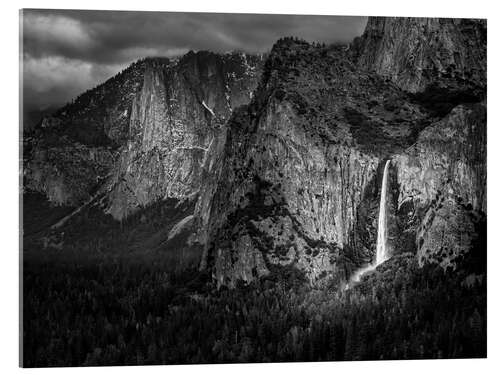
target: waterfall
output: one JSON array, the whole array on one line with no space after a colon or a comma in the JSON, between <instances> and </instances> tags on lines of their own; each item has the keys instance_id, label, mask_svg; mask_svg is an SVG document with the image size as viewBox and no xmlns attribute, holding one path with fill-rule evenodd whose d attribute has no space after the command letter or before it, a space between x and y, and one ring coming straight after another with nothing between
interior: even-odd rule
<instances>
[{"instance_id":1,"label":"waterfall","mask_svg":"<svg viewBox=\"0 0 500 375\"><path fill-rule=\"evenodd\" d=\"M381 191L380 203L379 207L378 228L377 238L376 255L375 261L368 265L360 269L353 274L351 278L351 282L358 282L364 273L374 270L379 265L389 258L387 251L387 224L386 213L387 179L389 168L390 160L387 160L384 169ZM348 288L349 284L345 287Z\"/></svg>"},{"instance_id":2,"label":"waterfall","mask_svg":"<svg viewBox=\"0 0 500 375\"><path fill-rule=\"evenodd\" d=\"M379 210L378 227L377 242L376 257L375 264L378 265L382 263L388 259L386 244L387 240L386 215L386 204L387 182L387 178L390 161L391 160L387 160L384 169Z\"/></svg>"}]
</instances>

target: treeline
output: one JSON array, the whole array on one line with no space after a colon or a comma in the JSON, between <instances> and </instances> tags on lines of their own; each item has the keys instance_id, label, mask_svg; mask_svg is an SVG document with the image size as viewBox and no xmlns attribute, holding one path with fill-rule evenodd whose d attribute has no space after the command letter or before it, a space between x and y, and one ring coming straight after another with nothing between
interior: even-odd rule
<instances>
[{"instance_id":1,"label":"treeline","mask_svg":"<svg viewBox=\"0 0 500 375\"><path fill-rule=\"evenodd\" d=\"M102 260L84 262L26 261L24 272L24 366L57 366L196 363L349 360L483 357L486 353L486 291L481 278L461 271L446 274L432 265L419 269L412 255L392 259L358 285L348 290L340 290L333 286L325 289L312 289L304 285L299 274L292 272L233 290L217 290L210 285L210 277L192 270L177 275L165 272L161 262Z\"/></svg>"}]
</instances>

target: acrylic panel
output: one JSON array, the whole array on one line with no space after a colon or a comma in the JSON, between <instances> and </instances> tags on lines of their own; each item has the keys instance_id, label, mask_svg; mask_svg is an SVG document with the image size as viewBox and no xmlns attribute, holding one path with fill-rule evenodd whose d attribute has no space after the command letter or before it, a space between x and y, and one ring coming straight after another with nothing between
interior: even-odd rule
<instances>
[{"instance_id":1,"label":"acrylic panel","mask_svg":"<svg viewBox=\"0 0 500 375\"><path fill-rule=\"evenodd\" d=\"M486 19L368 17L59 10L21 10L21 53L23 158L22 162L21 365L25 367L382 360L486 357Z\"/></svg>"}]
</instances>

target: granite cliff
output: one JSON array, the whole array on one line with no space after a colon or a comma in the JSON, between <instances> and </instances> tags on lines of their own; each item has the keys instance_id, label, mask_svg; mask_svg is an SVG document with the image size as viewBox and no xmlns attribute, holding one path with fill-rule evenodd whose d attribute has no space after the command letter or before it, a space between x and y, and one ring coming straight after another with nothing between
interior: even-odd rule
<instances>
[{"instance_id":1,"label":"granite cliff","mask_svg":"<svg viewBox=\"0 0 500 375\"><path fill-rule=\"evenodd\" d=\"M155 220L157 243L185 244L174 240L181 237L203 248L200 269L210 271L216 284L232 286L285 272L299 272L311 284L344 284L356 270L374 260L381 181L385 162L390 159L388 200L388 244L391 254L411 253L416 255L420 265L430 262L453 269L463 256L484 247L486 212L486 23L480 20L383 18L370 18L364 34L348 46L324 46L286 37L278 40L266 58L237 53L220 55L207 52L189 53L178 60L148 59L139 61L106 83L83 95L42 122L25 140L25 189L43 193L54 205L80 206L94 202L100 212L128 225L148 226L148 220ZM181 215L170 205L164 228L150 209L168 200L184 207Z\"/></svg>"},{"instance_id":2,"label":"granite cliff","mask_svg":"<svg viewBox=\"0 0 500 375\"><path fill-rule=\"evenodd\" d=\"M399 89L375 75L358 71L342 48L313 45L291 38L285 38L276 44L266 62L262 80L250 105L236 112L229 123L222 153L213 167L212 174L218 176L207 202L200 200L198 217L204 220L200 226L207 241L203 266L213 267L217 283L234 285L238 279L249 281L274 269L293 266L302 270L313 284L329 276L344 281L357 267L371 259L374 248L378 188L382 162L390 153L403 150L411 141L427 118L424 110Z\"/></svg>"},{"instance_id":3,"label":"granite cliff","mask_svg":"<svg viewBox=\"0 0 500 375\"><path fill-rule=\"evenodd\" d=\"M197 193L200 185L200 174L207 148L235 107L248 101L258 79L262 57L237 53L220 55L208 52L191 52L176 61L160 58L150 58L139 61L96 88L85 93L50 117L44 118L37 128L25 136L24 169L25 189L41 192L55 205L79 206L98 195L104 197L106 211L118 220L160 199L172 198L181 199Z\"/></svg>"},{"instance_id":4,"label":"granite cliff","mask_svg":"<svg viewBox=\"0 0 500 375\"><path fill-rule=\"evenodd\" d=\"M348 45L325 45L288 37L277 40L265 57L233 53L191 52L178 59L149 58L137 62L113 78L77 98L24 134L21 260L22 290L22 366L30 367L275 362L485 358L487 354L487 250L486 23L479 20L369 18L365 33ZM260 34L258 16L241 28Z\"/></svg>"},{"instance_id":5,"label":"granite cliff","mask_svg":"<svg viewBox=\"0 0 500 375\"><path fill-rule=\"evenodd\" d=\"M472 93L476 90L484 89L486 82L486 20L433 18L406 18L370 17L363 35L355 40L353 44L353 50L358 54L356 58L357 63L360 67L369 69L391 80L404 90L413 93L423 92L430 88L436 95L440 88L447 91L460 90L468 90Z\"/></svg>"},{"instance_id":6,"label":"granite cliff","mask_svg":"<svg viewBox=\"0 0 500 375\"><path fill-rule=\"evenodd\" d=\"M127 137L128 122L131 104L136 93L141 87L145 69L152 61L142 60L133 64L128 68L106 82L84 93L68 104L57 111L51 116L43 118L40 123L24 135L23 163L24 189L40 192L48 197L53 204L77 206L88 199L97 187L101 185L112 168L118 156L118 149ZM168 64L168 60L162 60L163 64Z\"/></svg>"},{"instance_id":7,"label":"granite cliff","mask_svg":"<svg viewBox=\"0 0 500 375\"><path fill-rule=\"evenodd\" d=\"M431 125L421 132L416 143L394 158L399 193L397 206L399 210L409 217L413 224L407 226L406 231L413 225L413 229L416 233L416 243L418 259L421 265L427 261L440 263L443 267L456 268L456 260L474 248L481 241L485 241L485 222L487 209L486 200L486 108L485 103L458 105L447 116Z\"/></svg>"},{"instance_id":8,"label":"granite cliff","mask_svg":"<svg viewBox=\"0 0 500 375\"><path fill-rule=\"evenodd\" d=\"M300 270L312 284L333 279L337 283L345 282L353 271L374 259L381 167L390 158L389 247L392 253L415 252L421 265L428 261L451 267L482 240L486 209L485 66L485 23L481 21L432 19L391 19L375 18L369 20L365 33L348 48L314 45L292 38L286 38L276 43L265 64L262 79L251 103L234 114L211 167L212 185L198 203L205 252L202 267L210 267L217 284L235 286L239 279L248 282L260 277L293 268Z\"/></svg>"},{"instance_id":9,"label":"granite cliff","mask_svg":"<svg viewBox=\"0 0 500 375\"><path fill-rule=\"evenodd\" d=\"M109 212L116 218L121 219L140 207L145 207L154 202L167 197L181 199L198 194L202 183L202 169L208 157L208 150L234 109L250 100L250 96L257 83L260 58L243 54L219 55L207 52L186 54L175 65L165 69L146 69L144 76L144 82L141 90L132 102L129 126L129 136L109 183L113 186L109 198Z\"/></svg>"}]
</instances>

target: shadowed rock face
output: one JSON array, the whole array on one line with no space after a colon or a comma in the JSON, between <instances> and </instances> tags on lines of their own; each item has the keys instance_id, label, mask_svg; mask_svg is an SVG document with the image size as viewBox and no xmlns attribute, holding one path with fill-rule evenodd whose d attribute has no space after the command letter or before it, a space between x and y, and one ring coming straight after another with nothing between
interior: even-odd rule
<instances>
[{"instance_id":1,"label":"shadowed rock face","mask_svg":"<svg viewBox=\"0 0 500 375\"><path fill-rule=\"evenodd\" d=\"M428 261L438 263L445 267L455 268L457 258L472 249L478 236L476 227L483 220L487 210L486 201L486 107L484 103L469 105L461 105L452 110L450 114L421 132L416 143L394 159L399 187L398 210L403 208L406 214L415 219L408 229L415 232L419 263L423 264Z\"/></svg>"},{"instance_id":2,"label":"shadowed rock face","mask_svg":"<svg viewBox=\"0 0 500 375\"><path fill-rule=\"evenodd\" d=\"M423 18L397 18L371 17L368 22L363 36L356 39L354 45L359 54L357 63L360 67L372 70L381 75L389 78L405 91L414 93L423 92L431 85L436 85L444 88L468 90L486 86L486 20Z\"/></svg>"},{"instance_id":3,"label":"shadowed rock face","mask_svg":"<svg viewBox=\"0 0 500 375\"><path fill-rule=\"evenodd\" d=\"M57 145L47 147L43 139L33 148L29 161L25 164L24 173L24 189L42 192L49 200L57 205L76 206L88 199L95 188L101 184L112 168L117 155L111 147L92 147L62 139Z\"/></svg>"},{"instance_id":4,"label":"shadowed rock face","mask_svg":"<svg viewBox=\"0 0 500 375\"><path fill-rule=\"evenodd\" d=\"M457 197L461 197L464 204L471 204L473 209L486 212L486 107L484 103L457 106L450 114L441 120L434 123L421 132L416 143L394 158L394 162L396 166L400 191L398 205L402 205L409 200L413 200L415 204L424 205L428 204L439 195L446 194Z\"/></svg>"},{"instance_id":5,"label":"shadowed rock face","mask_svg":"<svg viewBox=\"0 0 500 375\"><path fill-rule=\"evenodd\" d=\"M415 248L418 252L419 263L436 262L445 267L455 268L455 261L473 248L478 240L477 233L486 213L486 104L471 104L480 102L485 98L486 82L486 20L395 18L375 18L370 18L363 36L353 42L353 51L358 67L369 70L389 79L402 89L412 93L411 97L430 113L429 126L419 134L415 144L394 158L395 176L393 235L396 252Z\"/></svg>"},{"instance_id":6,"label":"shadowed rock face","mask_svg":"<svg viewBox=\"0 0 500 375\"><path fill-rule=\"evenodd\" d=\"M25 133L23 154L24 162L24 187L30 190L37 191L47 196L52 203L58 205L79 205L90 197L96 188L100 186L107 177L119 155L119 147L127 138L131 104L142 84L144 72L152 60L141 60L109 80L93 89L84 93L49 117L44 118L31 132ZM169 64L168 59L160 59L158 63Z\"/></svg>"}]
</instances>

